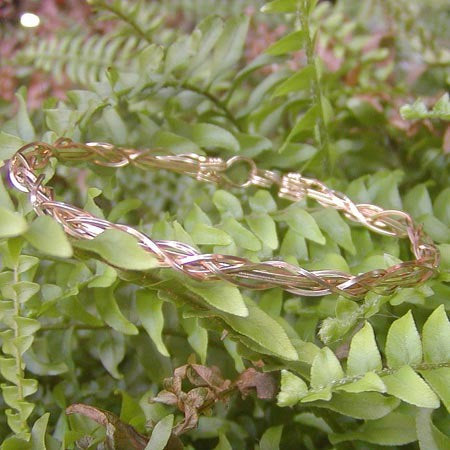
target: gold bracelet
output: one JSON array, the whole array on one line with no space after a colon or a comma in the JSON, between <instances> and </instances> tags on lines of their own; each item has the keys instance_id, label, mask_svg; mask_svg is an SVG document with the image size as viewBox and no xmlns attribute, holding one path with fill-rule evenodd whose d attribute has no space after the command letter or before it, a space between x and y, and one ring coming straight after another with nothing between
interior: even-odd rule
<instances>
[{"instance_id":1,"label":"gold bracelet","mask_svg":"<svg viewBox=\"0 0 450 450\"><path fill-rule=\"evenodd\" d=\"M93 142L85 144L76 143L67 138L60 138L52 145L41 142L33 142L22 147L10 160L9 174L12 184L18 189L29 194L29 199L37 215L50 215L61 224L66 234L79 239L93 239L107 229L116 229L124 231L135 237L141 247L152 254L157 260L160 267L169 267L183 273L196 280L225 280L240 287L260 290L278 287L295 294L305 296L321 296L334 293L359 298L371 291L385 295L391 294L399 287L410 287L424 282L434 275L439 263L439 251L431 240L406 212L395 210L385 210L372 204L355 204L345 195L329 188L318 180L304 177L297 173L280 174L275 171L259 169L253 160L242 156L234 156L227 160L193 154L169 155L155 155L154 151L129 149L105 143ZM142 168L157 168L170 170L193 177L198 180L242 188L252 186L267 188L274 186L278 187L278 196L294 201L309 197L317 201L320 205L342 211L347 218L364 226L377 233L399 238L408 237L415 260L403 262L385 269L379 269L356 275L337 270L309 270L278 260L255 262L241 257L219 254L201 254L196 248L181 242L166 240L155 240L127 225L117 224L96 217L77 207L54 200L53 189L43 185L44 175L35 173L47 165L51 157L64 161L89 161L97 165L117 168L132 164ZM232 181L227 173L234 164L248 164L248 175L245 182L239 183Z\"/></svg>"}]
</instances>

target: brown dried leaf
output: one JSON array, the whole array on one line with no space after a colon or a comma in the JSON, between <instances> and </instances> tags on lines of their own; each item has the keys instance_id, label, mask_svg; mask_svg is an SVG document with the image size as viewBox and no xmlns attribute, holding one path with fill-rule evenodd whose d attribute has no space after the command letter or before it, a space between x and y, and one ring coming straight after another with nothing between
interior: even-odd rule
<instances>
[{"instance_id":1,"label":"brown dried leaf","mask_svg":"<svg viewBox=\"0 0 450 450\"><path fill-rule=\"evenodd\" d=\"M66 414L80 414L93 420L106 428L106 445L108 449L115 450L144 450L148 441L147 437L138 432L131 426L123 422L114 414L108 411L93 407L89 405L79 403L77 404L73 404L66 408Z\"/></svg>"},{"instance_id":2,"label":"brown dried leaf","mask_svg":"<svg viewBox=\"0 0 450 450\"><path fill-rule=\"evenodd\" d=\"M253 368L249 368L240 374L235 384L244 398L246 396L255 389L257 397L261 399L271 399L275 398L277 387L276 382L272 374L268 373L259 372Z\"/></svg>"},{"instance_id":3,"label":"brown dried leaf","mask_svg":"<svg viewBox=\"0 0 450 450\"><path fill-rule=\"evenodd\" d=\"M231 381L229 380L224 380L221 374L220 369L213 365L211 368L201 365L193 364L188 367L187 372L187 377L192 384L196 386L207 386L217 392L220 392L229 388Z\"/></svg>"},{"instance_id":4,"label":"brown dried leaf","mask_svg":"<svg viewBox=\"0 0 450 450\"><path fill-rule=\"evenodd\" d=\"M178 403L178 399L177 395L172 392L166 391L168 390L163 390L158 393L156 397L151 398L151 402L162 403L162 404L171 405L175 405Z\"/></svg>"},{"instance_id":5,"label":"brown dried leaf","mask_svg":"<svg viewBox=\"0 0 450 450\"><path fill-rule=\"evenodd\" d=\"M444 134L443 143L443 149L445 154L446 154L450 153L450 125L448 125Z\"/></svg>"}]
</instances>

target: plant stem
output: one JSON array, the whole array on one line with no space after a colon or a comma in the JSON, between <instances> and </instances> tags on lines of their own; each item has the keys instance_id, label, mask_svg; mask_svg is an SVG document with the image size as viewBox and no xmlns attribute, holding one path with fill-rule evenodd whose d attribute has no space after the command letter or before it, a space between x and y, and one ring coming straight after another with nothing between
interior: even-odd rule
<instances>
[{"instance_id":1,"label":"plant stem","mask_svg":"<svg viewBox=\"0 0 450 450\"><path fill-rule=\"evenodd\" d=\"M318 111L318 130L317 137L319 150L319 154L322 154L324 163L324 172L330 175L332 171L332 158L328 132L326 124L324 108L323 107L323 96L319 74L317 68L313 42L310 31L309 14L309 2L306 0L300 0L297 12L297 19L299 19L304 36L307 62L312 68L313 72L312 89L311 89L313 105L317 105Z\"/></svg>"},{"instance_id":2,"label":"plant stem","mask_svg":"<svg viewBox=\"0 0 450 450\"><path fill-rule=\"evenodd\" d=\"M233 124L236 128L240 130L240 126L229 109L227 108L226 104L209 92L198 87L185 82L181 83L173 82L165 82L164 85L175 87L181 87L186 90L194 92L206 97L214 103L219 108L223 111L225 115ZM95 5L114 14L123 21L130 25L140 37L150 44L154 43L153 41L137 23L121 11L120 8L116 8L111 4L104 1L97 2L94 2Z\"/></svg>"},{"instance_id":3,"label":"plant stem","mask_svg":"<svg viewBox=\"0 0 450 450\"><path fill-rule=\"evenodd\" d=\"M22 381L24 377L23 367L23 362L22 357L18 348L16 348L15 361L16 359L16 371L18 376L17 380L18 396L20 401L24 400ZM17 293L14 296L14 312L16 317L20 316L20 305ZM17 264L16 264L13 271L14 283L15 285L19 281ZM14 320L14 336L17 340L20 337L18 324ZM27 428L26 425L25 423L25 428Z\"/></svg>"},{"instance_id":4,"label":"plant stem","mask_svg":"<svg viewBox=\"0 0 450 450\"><path fill-rule=\"evenodd\" d=\"M240 126L238 122L232 113L228 108L225 103L208 91L201 89L201 88L186 82L179 83L175 81L165 81L164 84L165 86L177 88L182 88L189 91L194 92L207 98L219 108L229 120L238 130L242 131Z\"/></svg>"},{"instance_id":5,"label":"plant stem","mask_svg":"<svg viewBox=\"0 0 450 450\"><path fill-rule=\"evenodd\" d=\"M115 15L123 21L130 25L139 36L151 45L153 42L152 40L145 32L135 21L130 19L130 17L124 14L119 8L115 8L113 4L109 4L108 2L104 1L93 1L93 5L108 11Z\"/></svg>"},{"instance_id":6,"label":"plant stem","mask_svg":"<svg viewBox=\"0 0 450 450\"><path fill-rule=\"evenodd\" d=\"M409 366L415 371L419 371L434 370L442 368L450 368L450 362L443 362L441 363L422 363ZM352 383L357 381L363 378L365 374L360 375L352 376L342 378L334 381L329 384L330 387L340 386ZM382 377L383 376L390 375L396 372L398 369L387 368L383 368L383 369L372 372ZM320 392L324 387L320 387L318 388L309 390L309 393Z\"/></svg>"}]
</instances>

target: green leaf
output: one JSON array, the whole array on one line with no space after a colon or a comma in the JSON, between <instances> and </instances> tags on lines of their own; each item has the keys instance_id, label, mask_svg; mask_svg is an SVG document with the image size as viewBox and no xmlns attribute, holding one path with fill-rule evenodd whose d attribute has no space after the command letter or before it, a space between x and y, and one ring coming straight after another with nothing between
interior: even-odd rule
<instances>
[{"instance_id":1,"label":"green leaf","mask_svg":"<svg viewBox=\"0 0 450 450\"><path fill-rule=\"evenodd\" d=\"M292 406L296 404L307 394L308 390L306 383L303 380L292 373L286 370L281 370L281 382L280 391L277 396L277 404L281 407Z\"/></svg>"},{"instance_id":2,"label":"green leaf","mask_svg":"<svg viewBox=\"0 0 450 450\"><path fill-rule=\"evenodd\" d=\"M188 335L188 341L190 345L199 356L200 358L201 364L205 364L206 362L208 346L208 334L207 330L200 326L198 318L184 318L181 323L183 327Z\"/></svg>"},{"instance_id":3,"label":"green leaf","mask_svg":"<svg viewBox=\"0 0 450 450\"><path fill-rule=\"evenodd\" d=\"M433 209L431 199L425 184L421 184L416 186L408 192L404 199L404 208L416 219L421 216L425 214L433 214Z\"/></svg>"},{"instance_id":4,"label":"green leaf","mask_svg":"<svg viewBox=\"0 0 450 450\"><path fill-rule=\"evenodd\" d=\"M120 333L130 335L134 335L138 334L138 330L134 324L132 323L123 315L118 306L114 294L114 287L104 289L96 288L94 292L95 302L97 310L102 319L111 327Z\"/></svg>"},{"instance_id":5,"label":"green leaf","mask_svg":"<svg viewBox=\"0 0 450 450\"><path fill-rule=\"evenodd\" d=\"M122 379L123 375L118 371L118 366L122 361L125 355L125 346L123 336L116 333L111 333L107 338L101 341L98 347L98 351L100 359L103 365L107 370L111 376L117 379Z\"/></svg>"},{"instance_id":6,"label":"green leaf","mask_svg":"<svg viewBox=\"0 0 450 450\"><path fill-rule=\"evenodd\" d=\"M240 60L243 51L249 24L249 18L245 15L241 15L230 19L226 22L224 29L214 49L212 60L212 79L219 77Z\"/></svg>"},{"instance_id":7,"label":"green leaf","mask_svg":"<svg viewBox=\"0 0 450 450\"><path fill-rule=\"evenodd\" d=\"M383 393L386 392L386 388L381 378L376 373L372 372L366 372L363 377L353 382L336 387L336 390L341 390L346 392L355 393L374 391Z\"/></svg>"},{"instance_id":8,"label":"green leaf","mask_svg":"<svg viewBox=\"0 0 450 450\"><path fill-rule=\"evenodd\" d=\"M447 189L442 190L439 194L435 199L433 204L433 208L435 215L440 221L444 223L448 226L450 226L450 187L445 188ZM1 143L1 136L0 141Z\"/></svg>"},{"instance_id":9,"label":"green leaf","mask_svg":"<svg viewBox=\"0 0 450 450\"><path fill-rule=\"evenodd\" d=\"M249 203L252 210L258 213L271 213L277 210L277 205L273 198L269 192L265 190L258 190L254 195L249 198Z\"/></svg>"},{"instance_id":10,"label":"green leaf","mask_svg":"<svg viewBox=\"0 0 450 450\"><path fill-rule=\"evenodd\" d=\"M231 216L237 219L242 219L243 215L243 211L240 203L238 199L233 195L226 191L222 190L217 190L213 196L213 202L216 207L219 211L223 217Z\"/></svg>"},{"instance_id":11,"label":"green leaf","mask_svg":"<svg viewBox=\"0 0 450 450\"><path fill-rule=\"evenodd\" d=\"M344 377L344 373L339 361L333 352L328 347L323 347L314 359L311 369L311 386L315 389L320 389Z\"/></svg>"},{"instance_id":12,"label":"green leaf","mask_svg":"<svg viewBox=\"0 0 450 450\"><path fill-rule=\"evenodd\" d=\"M162 310L163 301L159 299L155 291L147 290L140 290L136 292L136 305L139 318L144 328L154 343L158 351L165 356L170 357L169 353L162 339L162 335L164 324L164 318Z\"/></svg>"},{"instance_id":13,"label":"green leaf","mask_svg":"<svg viewBox=\"0 0 450 450\"><path fill-rule=\"evenodd\" d=\"M201 223L197 223L194 227L190 234L195 244L204 245L216 245L223 246L228 245L233 243L232 238L224 231L214 227Z\"/></svg>"},{"instance_id":14,"label":"green leaf","mask_svg":"<svg viewBox=\"0 0 450 450\"><path fill-rule=\"evenodd\" d=\"M373 329L369 322L366 322L363 328L355 334L351 342L347 363L347 371L348 375L360 375L370 371L381 370L382 366L381 357L375 339Z\"/></svg>"},{"instance_id":15,"label":"green leaf","mask_svg":"<svg viewBox=\"0 0 450 450\"><path fill-rule=\"evenodd\" d=\"M382 378L388 394L395 396L406 402L420 407L429 408L438 408L440 404L438 397L436 395L422 378L409 366L403 366L395 372Z\"/></svg>"},{"instance_id":16,"label":"green leaf","mask_svg":"<svg viewBox=\"0 0 450 450\"><path fill-rule=\"evenodd\" d=\"M42 252L49 255L64 258L70 258L73 253L72 247L61 225L49 216L39 216L39 217L31 223L29 230L25 233L25 237L30 244L37 249Z\"/></svg>"},{"instance_id":17,"label":"green leaf","mask_svg":"<svg viewBox=\"0 0 450 450\"><path fill-rule=\"evenodd\" d=\"M157 423L153 430L149 441L144 450L164 450L171 436L174 419L174 415L172 414L166 416Z\"/></svg>"},{"instance_id":18,"label":"green leaf","mask_svg":"<svg viewBox=\"0 0 450 450\"><path fill-rule=\"evenodd\" d=\"M96 274L92 280L88 283L88 287L95 287L104 288L109 287L116 281L117 277L117 271L109 265L105 264L100 261L96 261Z\"/></svg>"},{"instance_id":19,"label":"green leaf","mask_svg":"<svg viewBox=\"0 0 450 450\"><path fill-rule=\"evenodd\" d=\"M195 247L195 244L191 237L189 233L187 233L178 221L174 221L172 224L174 233L174 236L175 240L185 243L191 246Z\"/></svg>"},{"instance_id":20,"label":"green leaf","mask_svg":"<svg viewBox=\"0 0 450 450\"><path fill-rule=\"evenodd\" d=\"M240 145L238 141L232 133L225 129L216 125L208 123L196 123L191 127L192 136L192 140L201 147L212 148L222 148L236 153L240 150Z\"/></svg>"},{"instance_id":21,"label":"green leaf","mask_svg":"<svg viewBox=\"0 0 450 450\"><path fill-rule=\"evenodd\" d=\"M245 298L245 303L248 309L248 317L242 317L226 315L221 315L222 319L236 331L241 334L248 337L263 348L283 359L295 361L298 360L298 355L286 332L281 325L258 307L252 300Z\"/></svg>"},{"instance_id":22,"label":"green leaf","mask_svg":"<svg viewBox=\"0 0 450 450\"><path fill-rule=\"evenodd\" d=\"M25 233L28 227L26 220L20 214L0 206L0 238L7 238L21 235L21 234Z\"/></svg>"},{"instance_id":23,"label":"green leaf","mask_svg":"<svg viewBox=\"0 0 450 450\"><path fill-rule=\"evenodd\" d=\"M283 429L283 424L278 426L270 427L264 433L260 441L260 450L279 450L280 442Z\"/></svg>"},{"instance_id":24,"label":"green leaf","mask_svg":"<svg viewBox=\"0 0 450 450\"><path fill-rule=\"evenodd\" d=\"M250 228L253 233L267 246L272 250L278 248L278 241L277 232L274 220L267 214L259 214L257 215L247 216L246 221Z\"/></svg>"},{"instance_id":25,"label":"green leaf","mask_svg":"<svg viewBox=\"0 0 450 450\"><path fill-rule=\"evenodd\" d=\"M185 228L188 232L192 232L197 224L201 224L209 226L212 226L212 223L208 215L202 211L202 209L195 203L185 218L183 223Z\"/></svg>"},{"instance_id":26,"label":"green leaf","mask_svg":"<svg viewBox=\"0 0 450 450\"><path fill-rule=\"evenodd\" d=\"M86 201L84 205L84 210L95 216L100 218L104 218L104 215L102 210L95 202L95 198L99 197L102 193L103 192L99 189L94 187L91 187L87 189L87 196Z\"/></svg>"},{"instance_id":27,"label":"green leaf","mask_svg":"<svg viewBox=\"0 0 450 450\"><path fill-rule=\"evenodd\" d=\"M194 283L190 282L185 285L186 288L203 298L207 303L217 309L237 316L246 317L248 316L248 310L238 288L225 282L217 281L212 282Z\"/></svg>"},{"instance_id":28,"label":"green leaf","mask_svg":"<svg viewBox=\"0 0 450 450\"><path fill-rule=\"evenodd\" d=\"M432 118L445 120L448 121L450 120L450 107L449 94L445 93L436 103L431 111L429 111L423 101L419 99L417 100L411 105L408 104L401 107L400 112L402 118L409 120Z\"/></svg>"},{"instance_id":29,"label":"green leaf","mask_svg":"<svg viewBox=\"0 0 450 450\"><path fill-rule=\"evenodd\" d=\"M247 133L235 133L236 136L239 142L242 156L254 158L263 152L268 151L273 149L273 145L272 141L267 138L263 136L246 134ZM250 106L250 100L247 106Z\"/></svg>"},{"instance_id":30,"label":"green leaf","mask_svg":"<svg viewBox=\"0 0 450 450\"><path fill-rule=\"evenodd\" d=\"M314 405L332 410L344 415L358 419L373 420L379 419L390 413L399 406L399 400L391 397L387 397L377 392L349 393L345 393L335 392L331 400L326 402L322 401L315 402Z\"/></svg>"},{"instance_id":31,"label":"green leaf","mask_svg":"<svg viewBox=\"0 0 450 450\"><path fill-rule=\"evenodd\" d=\"M34 422L31 432L31 441L30 439L31 446L31 450L45 450L46 448L45 437L48 421L51 413L45 413L38 419Z\"/></svg>"},{"instance_id":32,"label":"green leaf","mask_svg":"<svg viewBox=\"0 0 450 450\"><path fill-rule=\"evenodd\" d=\"M162 130L158 130L153 136L153 144L155 147L164 148L169 150L175 154L192 153L201 154L202 152L198 145L189 139L185 137L178 135L168 131Z\"/></svg>"},{"instance_id":33,"label":"green leaf","mask_svg":"<svg viewBox=\"0 0 450 450\"><path fill-rule=\"evenodd\" d=\"M165 60L164 71L166 75L179 68L186 64L190 57L192 52L192 41L190 37L184 36L180 36L168 47Z\"/></svg>"},{"instance_id":34,"label":"green leaf","mask_svg":"<svg viewBox=\"0 0 450 450\"><path fill-rule=\"evenodd\" d=\"M261 12L266 13L288 13L297 12L299 5L298 7L299 2L295 0L273 0L261 7Z\"/></svg>"},{"instance_id":35,"label":"green leaf","mask_svg":"<svg viewBox=\"0 0 450 450\"><path fill-rule=\"evenodd\" d=\"M450 438L444 434L434 426L431 416L433 410L422 408L418 410L416 417L416 427L419 444L421 450L447 450L450 446Z\"/></svg>"},{"instance_id":36,"label":"green leaf","mask_svg":"<svg viewBox=\"0 0 450 450\"><path fill-rule=\"evenodd\" d=\"M86 310L76 295L71 295L71 296L63 298L59 301L57 305L59 310L67 317L73 320L75 320L93 327L103 326L104 322L98 318L86 311Z\"/></svg>"},{"instance_id":37,"label":"green leaf","mask_svg":"<svg viewBox=\"0 0 450 450\"><path fill-rule=\"evenodd\" d=\"M3 131L0 131L0 160L7 160L11 158L27 141L21 138L7 133Z\"/></svg>"},{"instance_id":38,"label":"green leaf","mask_svg":"<svg viewBox=\"0 0 450 450\"><path fill-rule=\"evenodd\" d=\"M333 434L328 437L333 445L341 442L348 441L360 440L374 444L383 445L404 445L417 440L414 417L396 412L395 411L379 419L367 421L355 431L351 431L340 434Z\"/></svg>"},{"instance_id":39,"label":"green leaf","mask_svg":"<svg viewBox=\"0 0 450 450\"><path fill-rule=\"evenodd\" d=\"M147 270L152 268L159 267L156 258L139 246L137 239L123 231L115 229L108 229L93 239L89 240L78 240L74 242L74 245L80 248L97 253L109 263L119 268L134 270Z\"/></svg>"},{"instance_id":40,"label":"green leaf","mask_svg":"<svg viewBox=\"0 0 450 450\"><path fill-rule=\"evenodd\" d=\"M303 30L299 30L291 33L272 44L267 48L265 52L270 55L283 55L287 53L299 50L303 48L304 40L304 34Z\"/></svg>"},{"instance_id":41,"label":"green leaf","mask_svg":"<svg viewBox=\"0 0 450 450\"><path fill-rule=\"evenodd\" d=\"M295 136L301 132L306 131L313 131L317 121L318 110L318 106L314 105L304 113L291 130L284 142L282 146L279 150L280 153L284 152L288 147L288 145Z\"/></svg>"},{"instance_id":42,"label":"green leaf","mask_svg":"<svg viewBox=\"0 0 450 450\"><path fill-rule=\"evenodd\" d=\"M235 218L231 217L227 217L224 221L222 225L223 229L233 238L239 248L240 247L252 251L257 251L261 250L261 244L259 240L255 236L255 235L238 222Z\"/></svg>"},{"instance_id":43,"label":"green leaf","mask_svg":"<svg viewBox=\"0 0 450 450\"><path fill-rule=\"evenodd\" d=\"M283 82L278 85L273 94L273 98L274 97L285 95L294 92L309 88L313 78L314 74L314 67L311 65L307 65Z\"/></svg>"},{"instance_id":44,"label":"green leaf","mask_svg":"<svg viewBox=\"0 0 450 450\"><path fill-rule=\"evenodd\" d=\"M16 124L19 135L23 140L28 141L33 141L35 138L35 131L28 114L27 109L25 98L26 96L26 89L23 87L15 94L19 104L18 112L16 118Z\"/></svg>"},{"instance_id":45,"label":"green leaf","mask_svg":"<svg viewBox=\"0 0 450 450\"><path fill-rule=\"evenodd\" d=\"M112 209L108 216L108 220L112 222L116 222L127 215L130 212L137 209L142 205L142 201L137 198L128 198L130 199L125 199L116 204Z\"/></svg>"},{"instance_id":46,"label":"green leaf","mask_svg":"<svg viewBox=\"0 0 450 450\"><path fill-rule=\"evenodd\" d=\"M423 327L423 349L425 362L433 363L448 362L450 361L450 323L445 311L444 305L440 305L429 317Z\"/></svg>"},{"instance_id":47,"label":"green leaf","mask_svg":"<svg viewBox=\"0 0 450 450\"><path fill-rule=\"evenodd\" d=\"M224 27L224 23L222 19L214 15L211 15L202 20L196 27L193 34L198 33L200 38L195 54L189 64L188 75L194 78L197 72L201 72L203 68L203 64L206 60L207 65L209 62L209 57L217 42L223 32Z\"/></svg>"},{"instance_id":48,"label":"green leaf","mask_svg":"<svg viewBox=\"0 0 450 450\"><path fill-rule=\"evenodd\" d=\"M301 208L294 206L287 209L279 214L277 218L286 222L292 230L310 240L319 244L324 245L326 241L317 224L315 219L308 212Z\"/></svg>"},{"instance_id":49,"label":"green leaf","mask_svg":"<svg viewBox=\"0 0 450 450\"><path fill-rule=\"evenodd\" d=\"M217 445L214 449L215 450L232 450L232 448L228 440L225 435L226 434L220 433L219 434L219 441Z\"/></svg>"},{"instance_id":50,"label":"green leaf","mask_svg":"<svg viewBox=\"0 0 450 450\"><path fill-rule=\"evenodd\" d=\"M448 412L450 412L450 367L441 367L439 368L435 368L431 370L421 370L420 372L422 376L438 395L444 404Z\"/></svg>"},{"instance_id":51,"label":"green leaf","mask_svg":"<svg viewBox=\"0 0 450 450\"><path fill-rule=\"evenodd\" d=\"M406 365L410 365L419 364L422 360L422 347L419 334L415 325L411 311L408 311L403 317L393 322L387 334L386 347L386 355L388 367L397 368Z\"/></svg>"},{"instance_id":52,"label":"green leaf","mask_svg":"<svg viewBox=\"0 0 450 450\"><path fill-rule=\"evenodd\" d=\"M448 93L448 92L444 93L435 104L432 111L434 116L444 120L450 121L450 97Z\"/></svg>"},{"instance_id":53,"label":"green leaf","mask_svg":"<svg viewBox=\"0 0 450 450\"><path fill-rule=\"evenodd\" d=\"M15 209L14 205L6 189L2 178L0 178L0 209L1 207L0 214L0 218L2 215L1 210L2 212L3 208L10 211L14 211ZM2 165L1 160L1 155L0 158L0 166ZM0 144L0 150L1 148L1 142ZM1 136L0 139L1 141Z\"/></svg>"},{"instance_id":54,"label":"green leaf","mask_svg":"<svg viewBox=\"0 0 450 450\"><path fill-rule=\"evenodd\" d=\"M308 260L308 250L305 239L297 233L290 229L286 232L280 250L280 255L286 258L293 257L302 260Z\"/></svg>"},{"instance_id":55,"label":"green leaf","mask_svg":"<svg viewBox=\"0 0 450 450\"><path fill-rule=\"evenodd\" d=\"M425 232L435 241L439 243L448 243L450 240L450 228L447 226L434 216L429 214L430 215L421 216L419 221L423 223L423 227Z\"/></svg>"},{"instance_id":56,"label":"green leaf","mask_svg":"<svg viewBox=\"0 0 450 450\"><path fill-rule=\"evenodd\" d=\"M313 216L320 228L328 234L333 241L353 255L357 252L352 241L350 229L349 225L344 220L337 211L331 208L327 208L313 213Z\"/></svg>"}]
</instances>

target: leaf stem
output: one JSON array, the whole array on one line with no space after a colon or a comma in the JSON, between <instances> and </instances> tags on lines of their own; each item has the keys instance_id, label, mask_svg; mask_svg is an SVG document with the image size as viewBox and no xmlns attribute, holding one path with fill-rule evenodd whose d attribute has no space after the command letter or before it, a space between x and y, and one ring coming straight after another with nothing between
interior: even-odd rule
<instances>
[{"instance_id":1,"label":"leaf stem","mask_svg":"<svg viewBox=\"0 0 450 450\"><path fill-rule=\"evenodd\" d=\"M440 363L422 363L409 366L415 371L419 371L434 370L442 368L450 368L450 362L442 362ZM357 381L363 378L365 374L360 374L362 375L351 376L332 381L328 386L332 388L338 386L349 384ZM394 373L399 369L395 368L383 368L383 369L372 372L382 377L383 376L390 375ZM313 393L322 391L326 386L322 386L315 389L310 389L307 393Z\"/></svg>"},{"instance_id":2,"label":"leaf stem","mask_svg":"<svg viewBox=\"0 0 450 450\"><path fill-rule=\"evenodd\" d=\"M310 33L309 12L309 4L308 0L299 0L299 7L297 10L297 19L300 23L304 34L307 63L312 67L313 75L311 92L313 104L318 106L318 129L317 138L319 149L319 154L323 154L324 168L324 173L332 174L332 163L330 143L325 117L323 105L323 94L319 74L317 68L313 40Z\"/></svg>"},{"instance_id":3,"label":"leaf stem","mask_svg":"<svg viewBox=\"0 0 450 450\"><path fill-rule=\"evenodd\" d=\"M186 82L179 83L175 81L165 81L164 85L169 87L180 88L196 93L207 98L220 109L232 124L240 131L242 130L237 120L229 109L224 102L208 91L204 90L199 87Z\"/></svg>"},{"instance_id":4,"label":"leaf stem","mask_svg":"<svg viewBox=\"0 0 450 450\"><path fill-rule=\"evenodd\" d=\"M120 8L115 8L114 3L110 4L105 1L94 1L89 2L93 5L108 11L115 15L123 21L132 27L136 33L140 37L150 44L154 43L152 40L138 24L138 23L133 20L128 16L121 11Z\"/></svg>"}]
</instances>

